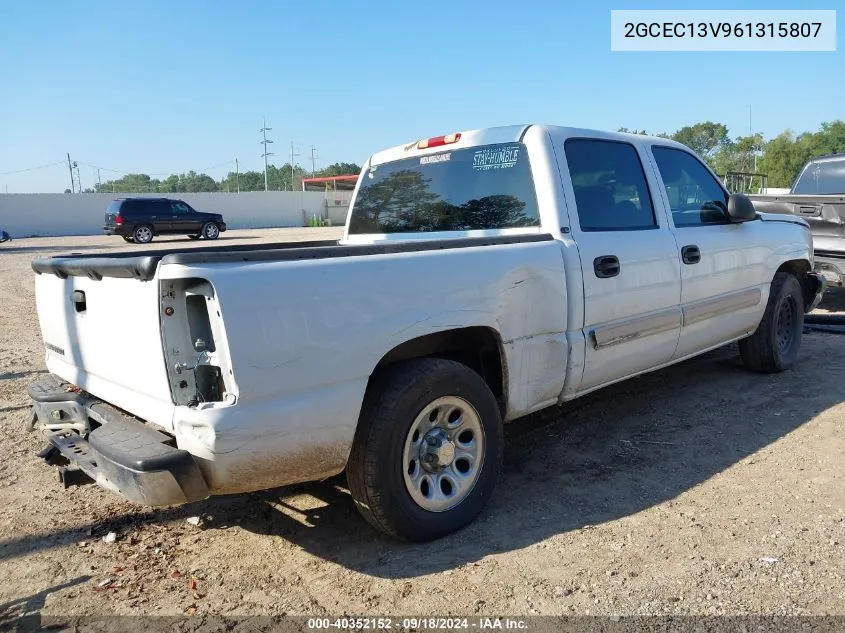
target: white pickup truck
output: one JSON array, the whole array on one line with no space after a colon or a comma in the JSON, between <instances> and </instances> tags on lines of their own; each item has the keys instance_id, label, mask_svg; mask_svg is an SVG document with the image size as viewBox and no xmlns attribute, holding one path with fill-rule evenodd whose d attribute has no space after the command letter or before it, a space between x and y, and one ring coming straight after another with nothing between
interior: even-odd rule
<instances>
[{"instance_id":1,"label":"white pickup truck","mask_svg":"<svg viewBox=\"0 0 845 633\"><path fill-rule=\"evenodd\" d=\"M825 281L813 271L813 244L807 222L795 216L756 213L747 197L728 193L714 174L686 147L666 139L539 125L524 125L463 132L410 143L374 154L363 166L342 241L59 256L34 261L37 307L50 375L31 385L32 425L47 434L50 443L41 456L59 466L66 484L89 478L137 503L164 505L330 477L345 470L353 499L366 519L378 529L409 540L434 539L466 525L484 508L498 478L503 454L503 423L738 340L743 361L753 370L777 373L794 365L801 340L803 317L820 299Z\"/></svg>"}]
</instances>

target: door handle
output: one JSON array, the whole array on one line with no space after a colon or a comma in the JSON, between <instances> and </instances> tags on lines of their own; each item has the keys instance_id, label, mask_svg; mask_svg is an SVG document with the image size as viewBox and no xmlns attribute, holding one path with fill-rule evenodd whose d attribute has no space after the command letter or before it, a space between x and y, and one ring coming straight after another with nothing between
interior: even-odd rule
<instances>
[{"instance_id":1,"label":"door handle","mask_svg":"<svg viewBox=\"0 0 845 633\"><path fill-rule=\"evenodd\" d=\"M688 245L681 248L681 255L683 263L690 265L694 264L699 262L701 258L701 254L699 248L695 245Z\"/></svg>"},{"instance_id":2,"label":"door handle","mask_svg":"<svg viewBox=\"0 0 845 633\"><path fill-rule=\"evenodd\" d=\"M620 262L616 256L609 255L597 257L594 261L594 269L595 275L599 278L609 278L619 275L621 268Z\"/></svg>"}]
</instances>

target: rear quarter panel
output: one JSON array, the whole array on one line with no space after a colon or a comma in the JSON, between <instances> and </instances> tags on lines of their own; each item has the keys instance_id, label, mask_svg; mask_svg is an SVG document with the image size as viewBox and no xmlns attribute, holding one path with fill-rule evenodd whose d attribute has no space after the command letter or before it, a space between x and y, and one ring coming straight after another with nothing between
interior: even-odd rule
<instances>
[{"instance_id":1,"label":"rear quarter panel","mask_svg":"<svg viewBox=\"0 0 845 633\"><path fill-rule=\"evenodd\" d=\"M238 386L237 404L195 409L177 407L175 427L180 446L203 458L212 488L219 492L258 489L330 476L345 468L369 376L383 356L403 342L435 332L473 326L487 326L499 334L506 368L509 419L557 401L566 375L566 296L560 243L549 241L443 250L300 261L190 266L162 266L162 277L201 277L211 280L220 303L234 376Z\"/></svg>"}]
</instances>

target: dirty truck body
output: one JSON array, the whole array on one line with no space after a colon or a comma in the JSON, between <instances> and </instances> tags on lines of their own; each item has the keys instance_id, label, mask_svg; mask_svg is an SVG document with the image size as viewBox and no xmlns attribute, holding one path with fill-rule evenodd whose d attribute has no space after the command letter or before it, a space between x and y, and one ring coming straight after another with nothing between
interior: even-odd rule
<instances>
[{"instance_id":1,"label":"dirty truck body","mask_svg":"<svg viewBox=\"0 0 845 633\"><path fill-rule=\"evenodd\" d=\"M87 477L139 504L164 505L330 477L345 470L356 506L375 527L410 540L434 539L467 524L483 508L495 484L502 460L502 423L739 339L746 365L762 372L789 369L797 355L803 316L820 298L823 281L813 271L813 245L806 221L791 216L755 214L747 198L728 195L714 175L685 147L665 139L534 125L479 130L425 140L374 154L364 165L341 241L51 257L34 261L37 307L50 376L31 384L32 426L47 434L51 446L42 453L70 482Z\"/></svg>"},{"instance_id":2,"label":"dirty truck body","mask_svg":"<svg viewBox=\"0 0 845 633\"><path fill-rule=\"evenodd\" d=\"M790 214L806 219L813 233L816 270L824 274L831 283L841 286L845 283L845 154L814 157L801 169L789 194L781 195L761 195L749 196L760 212Z\"/></svg>"}]
</instances>

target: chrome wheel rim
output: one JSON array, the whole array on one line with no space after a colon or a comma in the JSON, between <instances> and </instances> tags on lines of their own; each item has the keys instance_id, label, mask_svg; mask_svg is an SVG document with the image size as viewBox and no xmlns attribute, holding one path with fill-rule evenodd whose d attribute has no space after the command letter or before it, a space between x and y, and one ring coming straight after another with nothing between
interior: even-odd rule
<instances>
[{"instance_id":1,"label":"chrome wheel rim","mask_svg":"<svg viewBox=\"0 0 845 633\"><path fill-rule=\"evenodd\" d=\"M206 237L212 239L216 238L219 234L219 228L215 224L211 224L207 226L206 225L206 229L205 233Z\"/></svg>"},{"instance_id":2,"label":"chrome wheel rim","mask_svg":"<svg viewBox=\"0 0 845 633\"><path fill-rule=\"evenodd\" d=\"M139 227L135 233L135 240L142 242L147 242L151 240L152 236L151 230L147 227Z\"/></svg>"},{"instance_id":3,"label":"chrome wheel rim","mask_svg":"<svg viewBox=\"0 0 845 633\"><path fill-rule=\"evenodd\" d=\"M789 295L781 303L778 310L775 330L776 336L776 342L779 353L782 355L788 354L792 346L794 339L793 325L797 317L795 299Z\"/></svg>"},{"instance_id":4,"label":"chrome wheel rim","mask_svg":"<svg viewBox=\"0 0 845 633\"><path fill-rule=\"evenodd\" d=\"M433 512L444 512L460 504L472 491L483 466L484 452L484 433L479 414L469 402L460 397L449 396L436 399L423 408L411 425L405 441L402 466L406 489L416 504L425 510Z\"/></svg>"}]
</instances>

